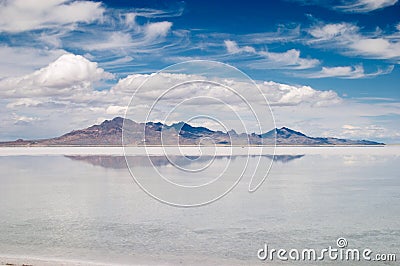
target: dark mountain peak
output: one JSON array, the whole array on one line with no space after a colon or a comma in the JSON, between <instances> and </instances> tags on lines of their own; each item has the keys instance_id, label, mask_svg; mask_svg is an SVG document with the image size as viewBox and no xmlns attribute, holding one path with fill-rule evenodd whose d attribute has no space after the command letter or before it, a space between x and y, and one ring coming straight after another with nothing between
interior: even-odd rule
<instances>
[{"instance_id":1,"label":"dark mountain peak","mask_svg":"<svg viewBox=\"0 0 400 266\"><path fill-rule=\"evenodd\" d=\"M280 129L276 128L275 130L276 130L277 135L285 136L294 135L306 137L306 135L298 131L296 131L286 127L281 127Z\"/></svg>"},{"instance_id":2,"label":"dark mountain peak","mask_svg":"<svg viewBox=\"0 0 400 266\"><path fill-rule=\"evenodd\" d=\"M182 121L181 122L175 123L170 126L169 127L169 128L173 128L178 131L183 131L191 133L211 133L215 132L205 127L196 127L192 126L189 124Z\"/></svg>"},{"instance_id":3,"label":"dark mountain peak","mask_svg":"<svg viewBox=\"0 0 400 266\"><path fill-rule=\"evenodd\" d=\"M177 130L177 131L180 130L186 125L190 127L190 125L185 123L186 122L181 121L180 122L174 123L173 124L169 126L169 128L173 128Z\"/></svg>"},{"instance_id":4,"label":"dark mountain peak","mask_svg":"<svg viewBox=\"0 0 400 266\"><path fill-rule=\"evenodd\" d=\"M229 136L238 136L237 132L233 129L231 129L231 130L227 132Z\"/></svg>"},{"instance_id":5,"label":"dark mountain peak","mask_svg":"<svg viewBox=\"0 0 400 266\"><path fill-rule=\"evenodd\" d=\"M119 123L123 123L124 119L125 118L120 117L116 117L111 120L113 122Z\"/></svg>"},{"instance_id":6,"label":"dark mountain peak","mask_svg":"<svg viewBox=\"0 0 400 266\"><path fill-rule=\"evenodd\" d=\"M150 128L156 131L160 131L164 128L164 124L160 122L146 122L146 128Z\"/></svg>"},{"instance_id":7,"label":"dark mountain peak","mask_svg":"<svg viewBox=\"0 0 400 266\"><path fill-rule=\"evenodd\" d=\"M116 117L111 120L106 120L102 122L102 124L107 123L113 123L122 124L124 122L124 118L120 117Z\"/></svg>"},{"instance_id":8,"label":"dark mountain peak","mask_svg":"<svg viewBox=\"0 0 400 266\"><path fill-rule=\"evenodd\" d=\"M161 126L163 126L163 123L159 122L146 122L146 125Z\"/></svg>"},{"instance_id":9,"label":"dark mountain peak","mask_svg":"<svg viewBox=\"0 0 400 266\"><path fill-rule=\"evenodd\" d=\"M116 117L111 120L106 120L102 122L102 123L98 126L107 128L110 127L120 127L122 128L124 122L124 118L120 117ZM92 128L96 126L97 125L90 127Z\"/></svg>"},{"instance_id":10,"label":"dark mountain peak","mask_svg":"<svg viewBox=\"0 0 400 266\"><path fill-rule=\"evenodd\" d=\"M277 132L278 129L276 128L274 129L273 129L267 132L260 135L258 136L261 138L273 138Z\"/></svg>"},{"instance_id":11,"label":"dark mountain peak","mask_svg":"<svg viewBox=\"0 0 400 266\"><path fill-rule=\"evenodd\" d=\"M276 135L277 138L281 137L282 138L287 138L296 136L297 137L307 137L306 135L298 131L296 131L286 127L282 127L280 128L276 128L269 131L260 135L258 135L262 138L272 138Z\"/></svg>"}]
</instances>

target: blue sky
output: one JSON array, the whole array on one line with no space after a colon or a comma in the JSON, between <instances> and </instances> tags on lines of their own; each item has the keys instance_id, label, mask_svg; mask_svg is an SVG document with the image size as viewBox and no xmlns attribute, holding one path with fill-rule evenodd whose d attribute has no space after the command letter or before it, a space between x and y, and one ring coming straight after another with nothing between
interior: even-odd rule
<instances>
[{"instance_id":1,"label":"blue sky","mask_svg":"<svg viewBox=\"0 0 400 266\"><path fill-rule=\"evenodd\" d=\"M172 64L194 59L215 60L233 65L261 84L265 81L266 96L270 95L277 126L288 126L311 135L374 139L399 143L400 105L399 79L400 45L400 3L396 0L323 0L303 1L298 0L270 1L81 1L68 0L28 1L16 0L12 1L0 1L0 106L3 118L0 127L0 139L31 138L50 137L118 115L122 115L132 89L124 86Z\"/></svg>"}]
</instances>

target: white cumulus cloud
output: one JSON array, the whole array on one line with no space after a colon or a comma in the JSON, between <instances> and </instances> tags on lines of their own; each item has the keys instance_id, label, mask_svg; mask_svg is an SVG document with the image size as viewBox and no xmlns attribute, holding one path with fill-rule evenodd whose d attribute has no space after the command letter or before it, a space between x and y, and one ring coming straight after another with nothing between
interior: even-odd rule
<instances>
[{"instance_id":1,"label":"white cumulus cloud","mask_svg":"<svg viewBox=\"0 0 400 266\"><path fill-rule=\"evenodd\" d=\"M7 78L0 81L0 94L7 96L15 97L44 96L48 96L62 94L68 94L78 89L90 89L93 82L99 81L103 79L109 79L113 78L113 75L98 67L97 63L88 60L82 56L71 54L64 54L55 61L51 63L47 66L30 74L24 76Z\"/></svg>"},{"instance_id":2,"label":"white cumulus cloud","mask_svg":"<svg viewBox=\"0 0 400 266\"><path fill-rule=\"evenodd\" d=\"M256 81L257 85L269 101L270 104L276 106L293 106L303 104L308 104L316 106L321 106L340 103L342 99L333 91L323 91L317 90L309 86L293 85L279 83L271 81ZM174 84L178 83L184 83L185 81L194 79L199 80L208 80L204 77L184 74L166 74L157 75L157 79L151 79L151 86L146 87L146 90L141 92L138 96L142 99L141 103L145 103L146 99L153 99L160 95ZM234 103L235 98L223 97L227 94L219 87L211 87L207 90L204 89L204 84L200 83L196 83L189 86L180 86L174 89L173 97L170 102L179 102L183 99L205 95L221 99L227 102ZM138 88L152 75L140 74L135 74L119 80L118 84L111 89L111 93L115 95L128 95ZM238 80L220 79L212 80L213 81L230 87L241 93L247 98L258 102L263 103L263 99L253 99L251 93L246 92L248 87L252 86L252 84Z\"/></svg>"},{"instance_id":3,"label":"white cumulus cloud","mask_svg":"<svg viewBox=\"0 0 400 266\"><path fill-rule=\"evenodd\" d=\"M322 91L316 90L309 86L298 86L279 83L271 81L266 81L258 85L268 98L271 105L276 106L294 106L302 104L309 104L312 106L321 106L334 105L340 103L342 100L337 94L336 92L330 90L328 91Z\"/></svg>"},{"instance_id":4,"label":"white cumulus cloud","mask_svg":"<svg viewBox=\"0 0 400 266\"><path fill-rule=\"evenodd\" d=\"M156 39L160 37L165 37L170 30L172 26L172 23L167 21L162 21L164 22L159 22L151 23L145 26L145 34L148 39L152 40Z\"/></svg>"},{"instance_id":5,"label":"white cumulus cloud","mask_svg":"<svg viewBox=\"0 0 400 266\"><path fill-rule=\"evenodd\" d=\"M21 32L25 31L49 28L60 27L71 24L81 22L88 23L100 19L105 11L100 2L84 1L51 0L40 1L32 0L20 0L6 1L0 1L0 31L11 32Z\"/></svg>"},{"instance_id":6,"label":"white cumulus cloud","mask_svg":"<svg viewBox=\"0 0 400 266\"><path fill-rule=\"evenodd\" d=\"M30 73L34 70L48 64L67 52L61 49L52 50L31 48L29 47L13 47L5 45L0 46L0 78L3 78L11 76L18 76Z\"/></svg>"},{"instance_id":7,"label":"white cumulus cloud","mask_svg":"<svg viewBox=\"0 0 400 266\"><path fill-rule=\"evenodd\" d=\"M229 54L230 53L232 54L244 52L249 53L256 53L256 51L253 47L249 46L247 46L239 47L237 43L234 41L229 40L225 40L224 43Z\"/></svg>"},{"instance_id":8,"label":"white cumulus cloud","mask_svg":"<svg viewBox=\"0 0 400 266\"><path fill-rule=\"evenodd\" d=\"M109 106L108 106L106 110L106 114L115 115L124 115L127 108L126 106L121 106L111 105Z\"/></svg>"}]
</instances>

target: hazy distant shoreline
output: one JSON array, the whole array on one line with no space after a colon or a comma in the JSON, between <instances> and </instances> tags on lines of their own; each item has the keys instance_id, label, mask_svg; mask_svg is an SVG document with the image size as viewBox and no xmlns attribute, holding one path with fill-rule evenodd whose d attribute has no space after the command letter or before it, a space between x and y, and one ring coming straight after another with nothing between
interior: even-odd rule
<instances>
[{"instance_id":1,"label":"hazy distant shoreline","mask_svg":"<svg viewBox=\"0 0 400 266\"><path fill-rule=\"evenodd\" d=\"M278 155L305 154L361 154L365 153L372 154L390 154L397 155L398 151L399 145L374 146L367 145L363 146L347 145L349 146L337 146L339 145L329 146L324 145L322 146L279 146L275 147L271 146L219 146L215 147L209 146L182 146L141 146L129 147L105 146L62 146L40 147L0 147L0 156L36 155L103 155L118 156L125 154L131 156L141 156L152 155L157 156L166 154L171 155L213 155L217 156L238 155L269 155L274 154Z\"/></svg>"}]
</instances>

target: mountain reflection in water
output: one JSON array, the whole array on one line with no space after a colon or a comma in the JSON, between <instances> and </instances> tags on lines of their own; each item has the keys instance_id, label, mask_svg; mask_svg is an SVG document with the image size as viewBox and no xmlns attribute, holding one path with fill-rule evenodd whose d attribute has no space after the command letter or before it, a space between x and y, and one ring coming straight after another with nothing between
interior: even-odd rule
<instances>
[{"instance_id":1,"label":"mountain reflection in water","mask_svg":"<svg viewBox=\"0 0 400 266\"><path fill-rule=\"evenodd\" d=\"M95 166L100 166L105 168L120 169L127 168L125 157L126 156L93 155L65 155L68 159L85 162ZM171 164L166 156L127 156L127 160L129 161L130 165L145 166L165 166ZM204 156L200 157L192 156L170 156L175 162L179 162L180 165L190 164L193 161L201 162L205 161L209 161L213 159L213 156ZM274 162L284 163L288 163L294 160L299 159L305 156L303 153L299 155L261 155L261 157L265 157L274 160ZM245 157L245 155L236 155L232 156L215 156L215 160L222 159L226 159L231 157L233 159L236 157ZM256 157L256 155L252 155L249 157Z\"/></svg>"}]
</instances>

